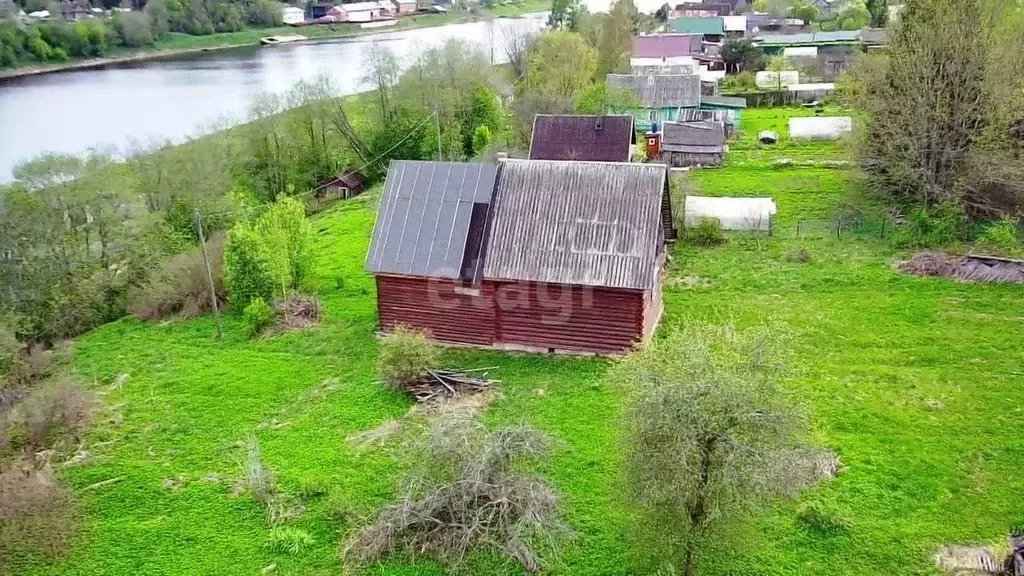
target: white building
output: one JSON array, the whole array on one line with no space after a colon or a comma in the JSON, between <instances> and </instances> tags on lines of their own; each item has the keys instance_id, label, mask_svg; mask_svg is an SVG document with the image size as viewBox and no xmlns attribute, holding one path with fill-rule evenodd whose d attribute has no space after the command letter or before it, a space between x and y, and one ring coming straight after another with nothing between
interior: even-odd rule
<instances>
[{"instance_id":1,"label":"white building","mask_svg":"<svg viewBox=\"0 0 1024 576\"><path fill-rule=\"evenodd\" d=\"M789 121L789 138L795 140L834 140L839 139L853 130L853 121L851 117L791 117Z\"/></svg>"},{"instance_id":2,"label":"white building","mask_svg":"<svg viewBox=\"0 0 1024 576\"><path fill-rule=\"evenodd\" d=\"M305 21L305 17L303 9L292 6L284 6L281 11L283 24L290 25L299 24Z\"/></svg>"}]
</instances>

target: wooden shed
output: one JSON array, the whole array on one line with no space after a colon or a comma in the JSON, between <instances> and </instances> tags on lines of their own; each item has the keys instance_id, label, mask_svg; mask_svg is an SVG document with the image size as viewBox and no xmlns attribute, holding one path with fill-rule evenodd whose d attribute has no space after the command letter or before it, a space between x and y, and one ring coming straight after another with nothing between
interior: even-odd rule
<instances>
[{"instance_id":1,"label":"wooden shed","mask_svg":"<svg viewBox=\"0 0 1024 576\"><path fill-rule=\"evenodd\" d=\"M673 167L698 166L720 166L723 162L725 147L724 125L720 122L710 121L691 121L687 122L666 122L663 126L663 133L661 145L661 160Z\"/></svg>"},{"instance_id":2,"label":"wooden shed","mask_svg":"<svg viewBox=\"0 0 1024 576\"><path fill-rule=\"evenodd\" d=\"M380 328L385 332L402 323L424 330L435 340L456 344L530 351L610 354L623 353L653 333L662 312L661 284L666 240L673 237L666 167L657 165L601 162L506 160L496 165L431 162L396 161L389 167L365 268L376 276Z\"/></svg>"}]
</instances>

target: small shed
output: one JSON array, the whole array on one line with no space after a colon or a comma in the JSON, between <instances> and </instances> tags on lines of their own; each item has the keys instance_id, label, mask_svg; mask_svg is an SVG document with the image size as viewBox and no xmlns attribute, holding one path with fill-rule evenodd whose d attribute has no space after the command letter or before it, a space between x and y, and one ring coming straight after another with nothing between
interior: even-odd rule
<instances>
[{"instance_id":1,"label":"small shed","mask_svg":"<svg viewBox=\"0 0 1024 576\"><path fill-rule=\"evenodd\" d=\"M403 323L426 331L435 340L456 344L530 351L612 354L623 353L653 333L661 314L661 282L667 237L673 236L666 167L652 164L526 160L505 160L496 165L441 162L394 161L389 168L365 266L376 278L380 328L386 332Z\"/></svg>"},{"instance_id":2,"label":"small shed","mask_svg":"<svg viewBox=\"0 0 1024 576\"><path fill-rule=\"evenodd\" d=\"M684 225L689 228L698 226L702 220L709 218L718 220L724 230L739 231L771 231L771 219L777 212L777 206L771 198L743 198L686 196L684 200Z\"/></svg>"},{"instance_id":3,"label":"small shed","mask_svg":"<svg viewBox=\"0 0 1024 576\"><path fill-rule=\"evenodd\" d=\"M636 135L633 116L535 115L530 146L530 159L543 160L598 161L613 162L629 162L635 150Z\"/></svg>"},{"instance_id":4,"label":"small shed","mask_svg":"<svg viewBox=\"0 0 1024 576\"><path fill-rule=\"evenodd\" d=\"M397 14L402 15L415 13L417 10L417 2L414 0L392 0L396 7Z\"/></svg>"},{"instance_id":5,"label":"small shed","mask_svg":"<svg viewBox=\"0 0 1024 576\"><path fill-rule=\"evenodd\" d=\"M326 202L341 199L348 199L357 196L365 189L366 179L364 175L358 172L350 172L326 179L320 182L315 189L314 196L319 202Z\"/></svg>"},{"instance_id":6,"label":"small shed","mask_svg":"<svg viewBox=\"0 0 1024 576\"><path fill-rule=\"evenodd\" d=\"M790 117L789 122L789 138L795 140L836 140L853 131L853 121L851 117Z\"/></svg>"},{"instance_id":7,"label":"small shed","mask_svg":"<svg viewBox=\"0 0 1024 576\"><path fill-rule=\"evenodd\" d=\"M688 122L668 122L664 123L661 147L661 160L671 166L675 167L698 166L720 166L723 161L725 149L724 127L722 123L711 121L692 121Z\"/></svg>"},{"instance_id":8,"label":"small shed","mask_svg":"<svg viewBox=\"0 0 1024 576\"><path fill-rule=\"evenodd\" d=\"M697 108L700 104L701 79L696 75L660 75L638 76L622 74L607 74L606 81L608 88L632 92L641 105L637 108L617 109L612 105L613 112L624 112L634 116L637 130L650 131L653 124L676 120L679 108Z\"/></svg>"}]
</instances>

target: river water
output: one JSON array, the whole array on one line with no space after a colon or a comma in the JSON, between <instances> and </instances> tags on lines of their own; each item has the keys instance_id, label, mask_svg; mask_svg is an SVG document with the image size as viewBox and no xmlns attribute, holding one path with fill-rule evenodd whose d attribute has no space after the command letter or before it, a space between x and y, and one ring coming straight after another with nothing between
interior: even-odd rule
<instances>
[{"instance_id":1,"label":"river water","mask_svg":"<svg viewBox=\"0 0 1024 576\"><path fill-rule=\"evenodd\" d=\"M46 151L80 153L92 148L116 148L123 151L135 144L183 139L210 129L213 124L235 123L243 119L254 95L286 90L302 79L309 79L328 73L344 95L365 89L360 80L365 47L372 42L386 45L408 65L420 51L457 37L486 46L492 43L494 63L506 61L502 47L506 34L542 28L546 15L536 14L517 19L503 19L392 32L358 38L262 48L257 47L194 54L172 59L147 61L95 69L64 72L0 81L0 182L10 181L15 164Z\"/></svg>"}]
</instances>

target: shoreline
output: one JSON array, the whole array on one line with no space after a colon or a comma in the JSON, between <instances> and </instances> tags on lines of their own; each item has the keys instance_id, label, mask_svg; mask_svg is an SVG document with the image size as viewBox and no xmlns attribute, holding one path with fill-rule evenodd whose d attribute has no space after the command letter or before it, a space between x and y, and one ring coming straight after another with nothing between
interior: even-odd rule
<instances>
[{"instance_id":1,"label":"shoreline","mask_svg":"<svg viewBox=\"0 0 1024 576\"><path fill-rule=\"evenodd\" d=\"M89 59L49 65L49 64L4 70L0 70L0 82L21 78L65 72L102 68L108 66L165 59L207 52L213 52L244 48L261 48L258 42L245 41L228 43L202 47L154 48L139 50L123 55ZM543 7L539 8L528 0L522 4L523 10L499 15L489 11L484 13L466 12L453 14L451 18L436 22L419 23L406 17L404 21L412 23L403 26L403 19L399 18L397 25L370 29L348 29L312 36L288 45L313 43L321 41L363 37L399 31L482 21L489 18L519 18L531 13L543 11ZM305 27L289 27L299 33ZM264 29L269 32L276 29ZM414 17L431 15L415 15ZM549 7L551 3L544 3Z\"/></svg>"}]
</instances>

